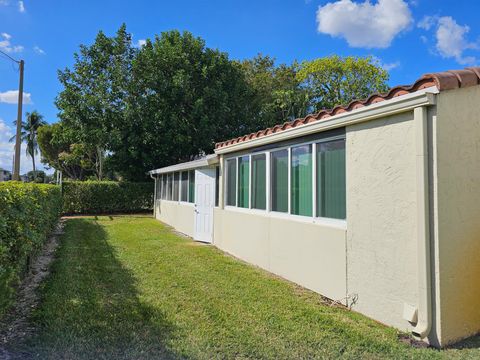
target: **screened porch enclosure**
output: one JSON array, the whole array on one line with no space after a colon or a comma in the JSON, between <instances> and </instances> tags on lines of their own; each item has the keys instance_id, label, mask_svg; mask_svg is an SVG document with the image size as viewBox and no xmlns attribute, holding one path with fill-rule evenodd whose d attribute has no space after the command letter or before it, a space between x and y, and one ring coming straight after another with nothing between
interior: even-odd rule
<instances>
[{"instance_id":1,"label":"screened porch enclosure","mask_svg":"<svg viewBox=\"0 0 480 360\"><path fill-rule=\"evenodd\" d=\"M228 156L225 161L225 206L230 207L259 210L276 213L282 213L296 216L342 220L346 220L346 184L345 135L337 132L332 135L314 139L300 139L287 145L281 144L264 149L254 149L249 153Z\"/></svg>"}]
</instances>

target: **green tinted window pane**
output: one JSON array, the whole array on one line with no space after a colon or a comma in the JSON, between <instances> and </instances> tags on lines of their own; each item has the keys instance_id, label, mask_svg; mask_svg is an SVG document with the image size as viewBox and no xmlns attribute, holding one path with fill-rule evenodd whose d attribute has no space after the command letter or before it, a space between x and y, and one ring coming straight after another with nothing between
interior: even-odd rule
<instances>
[{"instance_id":1,"label":"green tinted window pane","mask_svg":"<svg viewBox=\"0 0 480 360\"><path fill-rule=\"evenodd\" d=\"M175 172L174 175L173 196L173 200L175 201L178 201L179 199L179 186L180 174L177 172Z\"/></svg>"},{"instance_id":2,"label":"green tinted window pane","mask_svg":"<svg viewBox=\"0 0 480 360\"><path fill-rule=\"evenodd\" d=\"M188 172L182 172L181 175L181 201L186 202L187 202L188 198Z\"/></svg>"},{"instance_id":3,"label":"green tinted window pane","mask_svg":"<svg viewBox=\"0 0 480 360\"><path fill-rule=\"evenodd\" d=\"M236 182L237 178L236 163L236 159L229 159L231 160L227 160L227 195L226 204L231 206L235 206L236 204Z\"/></svg>"},{"instance_id":4,"label":"green tinted window pane","mask_svg":"<svg viewBox=\"0 0 480 360\"><path fill-rule=\"evenodd\" d=\"M238 157L238 198L237 207L249 208L249 156Z\"/></svg>"},{"instance_id":5,"label":"green tinted window pane","mask_svg":"<svg viewBox=\"0 0 480 360\"><path fill-rule=\"evenodd\" d=\"M283 212L288 212L288 150L279 150L271 153L271 198L272 211Z\"/></svg>"},{"instance_id":6,"label":"green tinted window pane","mask_svg":"<svg viewBox=\"0 0 480 360\"><path fill-rule=\"evenodd\" d=\"M169 174L168 175L168 179L167 194L166 199L168 200L172 200L173 184L173 174L171 173Z\"/></svg>"},{"instance_id":7,"label":"green tinted window pane","mask_svg":"<svg viewBox=\"0 0 480 360\"><path fill-rule=\"evenodd\" d=\"M312 204L313 200L312 187L312 156L311 145L305 145L292 148L291 153L291 213L297 215L312 216Z\"/></svg>"},{"instance_id":8,"label":"green tinted window pane","mask_svg":"<svg viewBox=\"0 0 480 360\"><path fill-rule=\"evenodd\" d=\"M266 210L266 154L260 154L258 155L253 155L252 158L252 208Z\"/></svg>"},{"instance_id":9,"label":"green tinted window pane","mask_svg":"<svg viewBox=\"0 0 480 360\"><path fill-rule=\"evenodd\" d=\"M195 201L195 172L196 171L192 170L190 171L189 172L189 191L188 200L190 203L194 203Z\"/></svg>"},{"instance_id":10,"label":"green tinted window pane","mask_svg":"<svg viewBox=\"0 0 480 360\"><path fill-rule=\"evenodd\" d=\"M317 144L317 199L316 203L317 211L317 216L324 217L342 219L346 219L346 179L345 156L345 139Z\"/></svg>"}]
</instances>

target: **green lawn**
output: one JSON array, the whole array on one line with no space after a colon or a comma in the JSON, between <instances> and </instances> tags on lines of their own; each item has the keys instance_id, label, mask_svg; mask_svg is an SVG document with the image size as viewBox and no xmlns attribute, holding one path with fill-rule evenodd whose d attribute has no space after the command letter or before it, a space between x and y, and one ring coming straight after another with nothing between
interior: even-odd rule
<instances>
[{"instance_id":1,"label":"green lawn","mask_svg":"<svg viewBox=\"0 0 480 360\"><path fill-rule=\"evenodd\" d=\"M51 275L41 290L43 298L40 308L35 312L33 321L39 326L36 336L17 343L12 348L37 358L72 359L143 359L147 358L238 359L365 358L369 359L400 358L480 358L480 346L478 339L466 344L470 348L439 351L431 349L415 349L399 342L397 332L355 313L323 303L319 296L230 257L211 246L200 245L178 235L162 224L146 216L117 216L111 217L76 218L68 221Z\"/></svg>"}]
</instances>

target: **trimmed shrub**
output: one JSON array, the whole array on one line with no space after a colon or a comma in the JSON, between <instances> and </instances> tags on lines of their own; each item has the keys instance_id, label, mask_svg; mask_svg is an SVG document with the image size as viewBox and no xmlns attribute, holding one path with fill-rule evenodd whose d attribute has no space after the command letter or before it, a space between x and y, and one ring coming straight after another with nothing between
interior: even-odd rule
<instances>
[{"instance_id":1,"label":"trimmed shrub","mask_svg":"<svg viewBox=\"0 0 480 360\"><path fill-rule=\"evenodd\" d=\"M54 185L13 182L1 182L0 187L0 316L14 299L15 289L22 274L27 268L29 258L42 247L47 237L54 227L61 213L62 200L60 187Z\"/></svg>"},{"instance_id":2,"label":"trimmed shrub","mask_svg":"<svg viewBox=\"0 0 480 360\"><path fill-rule=\"evenodd\" d=\"M153 200L154 182L141 183L125 182L101 181L69 181L63 183L63 210L65 214L96 214L119 213L128 213L151 210L153 207Z\"/></svg>"}]
</instances>

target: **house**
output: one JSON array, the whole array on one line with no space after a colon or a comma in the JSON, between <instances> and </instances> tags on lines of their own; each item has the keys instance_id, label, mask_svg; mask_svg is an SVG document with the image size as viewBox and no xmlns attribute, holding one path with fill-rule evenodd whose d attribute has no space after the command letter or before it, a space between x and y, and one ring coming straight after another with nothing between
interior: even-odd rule
<instances>
[{"instance_id":1,"label":"house","mask_svg":"<svg viewBox=\"0 0 480 360\"><path fill-rule=\"evenodd\" d=\"M10 171L6 170L7 169L0 168L0 182L5 181L11 180L12 176Z\"/></svg>"},{"instance_id":2,"label":"house","mask_svg":"<svg viewBox=\"0 0 480 360\"><path fill-rule=\"evenodd\" d=\"M424 75L411 86L397 86L384 95L375 94L362 101L357 101L251 134L216 144L215 153L202 159L150 171L156 182L155 217L197 240L211 243L224 251L339 302L380 322L411 333L434 346L444 346L480 332L480 67Z\"/></svg>"}]
</instances>

